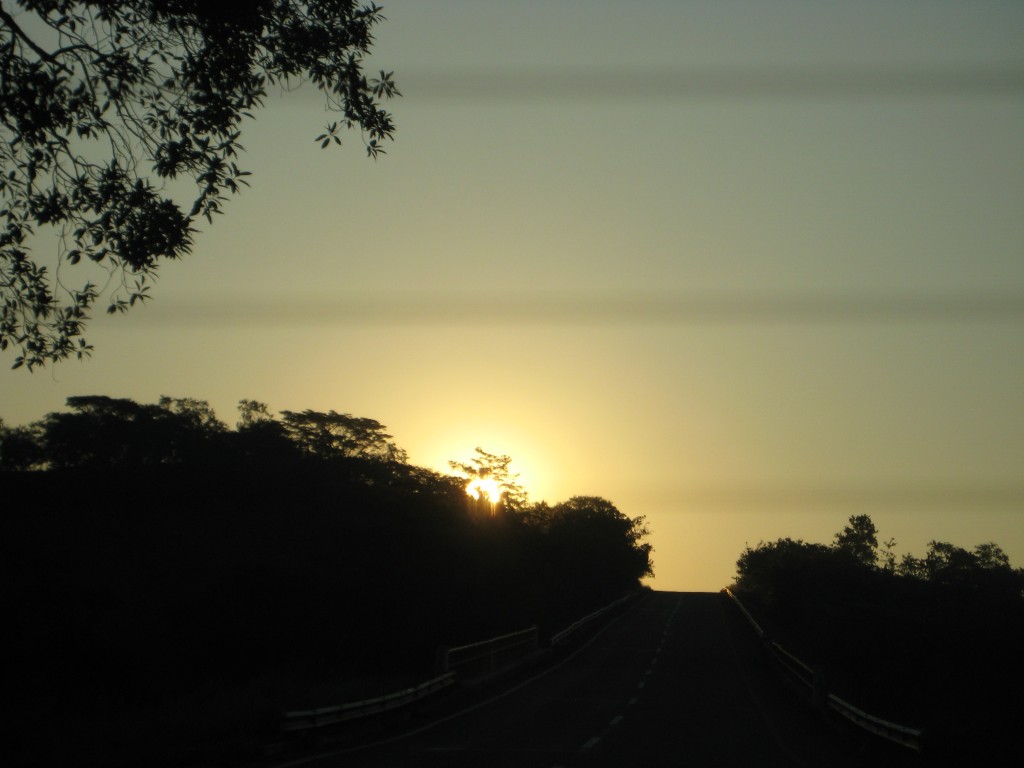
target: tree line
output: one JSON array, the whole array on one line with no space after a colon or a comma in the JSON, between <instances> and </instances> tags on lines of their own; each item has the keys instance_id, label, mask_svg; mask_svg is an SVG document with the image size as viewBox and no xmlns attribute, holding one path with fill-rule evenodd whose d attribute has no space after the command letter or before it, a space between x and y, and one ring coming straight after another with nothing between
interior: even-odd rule
<instances>
[{"instance_id":1,"label":"tree line","mask_svg":"<svg viewBox=\"0 0 1024 768\"><path fill-rule=\"evenodd\" d=\"M311 458L324 460L365 459L404 464L408 457L377 420L329 411L282 411L280 419L273 417L266 404L251 400L239 401L237 428L233 429L218 419L207 400L163 396L154 404L139 403L126 398L93 395L68 397L66 404L70 411L52 412L26 426L9 427L0 422L0 469L17 471L55 469L181 465L186 466L267 463Z\"/></svg>"},{"instance_id":2,"label":"tree line","mask_svg":"<svg viewBox=\"0 0 1024 768\"><path fill-rule=\"evenodd\" d=\"M854 515L828 545L788 537L746 548L737 560L736 591L762 622L771 638L826 675L831 690L871 713L904 725L927 728L929 763L959 765L987 754L994 758L1007 753L1016 715L998 703L1024 678L1024 569L1013 567L1005 551L992 541L968 549L945 541L931 540L923 556L906 553L897 559L892 538L880 542L878 530L869 515Z\"/></svg>"},{"instance_id":3,"label":"tree line","mask_svg":"<svg viewBox=\"0 0 1024 768\"><path fill-rule=\"evenodd\" d=\"M242 401L234 428L220 422L206 401L166 397L150 404L99 396L69 397L68 408L27 425L0 427L0 478L7 498L22 501L4 506L3 558L11 575L3 588L18 665L6 683L26 722L17 723L20 736L36 751L54 720L68 724L69 744L94 743L102 763L115 762L109 747L147 738L183 751L236 732L253 741L273 731L279 711L376 696L432 676L435 651L539 624L542 638L632 589L653 569L643 518L630 518L604 498L580 495L556 504L530 501L508 470L508 457L479 450L456 476L416 467L378 421L337 412L283 411L275 416L262 402ZM493 515L464 492L472 475L493 477L507 493ZM189 733L168 739L168 723Z\"/></svg>"}]
</instances>

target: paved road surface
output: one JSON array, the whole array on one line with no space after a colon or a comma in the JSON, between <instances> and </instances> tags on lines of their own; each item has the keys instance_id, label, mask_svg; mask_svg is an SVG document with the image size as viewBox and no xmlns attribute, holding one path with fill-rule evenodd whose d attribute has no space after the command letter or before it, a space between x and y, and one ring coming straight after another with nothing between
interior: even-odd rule
<instances>
[{"instance_id":1,"label":"paved road surface","mask_svg":"<svg viewBox=\"0 0 1024 768\"><path fill-rule=\"evenodd\" d=\"M500 698L404 738L367 748L334 753L293 763L310 767L403 768L407 767L542 768L586 766L614 768L633 766L855 767L868 764L854 744L823 724L802 706L765 665L756 641L732 604L718 594L654 592L638 601L571 658Z\"/></svg>"}]
</instances>

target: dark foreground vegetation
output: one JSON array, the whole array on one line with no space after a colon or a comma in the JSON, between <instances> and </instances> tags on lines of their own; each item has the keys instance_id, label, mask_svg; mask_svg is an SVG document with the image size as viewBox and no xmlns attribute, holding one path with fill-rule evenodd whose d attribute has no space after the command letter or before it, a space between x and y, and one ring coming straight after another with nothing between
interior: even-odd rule
<instances>
[{"instance_id":1,"label":"dark foreground vegetation","mask_svg":"<svg viewBox=\"0 0 1024 768\"><path fill-rule=\"evenodd\" d=\"M896 723L927 730L924 759L928 764L965 765L1002 762L996 759L1020 752L1020 700L1024 671L1024 569L1012 568L1005 553L992 542L968 550L939 540L931 542L923 558L905 554L899 562L892 553L893 541L878 544L877 531L869 516L853 516L830 546L786 538L745 549L737 563L737 593L773 638L801 660L824 671L830 690L865 711Z\"/></svg>"},{"instance_id":2,"label":"dark foreground vegetation","mask_svg":"<svg viewBox=\"0 0 1024 768\"><path fill-rule=\"evenodd\" d=\"M275 737L280 712L376 696L431 677L437 646L462 644L539 624L543 637L631 589L652 569L642 519L629 519L605 499L578 496L558 505L530 504L507 471L508 458L481 452L460 470L496 480L505 492L501 503L475 502L463 491L467 480L410 465L379 422L336 413L286 412L274 419L261 404L243 400L237 428L228 429L203 401L164 398L155 406L97 396L69 399L69 409L23 427L0 427L5 623L9 640L4 688L15 714L4 721L4 742L19 762L63 764L229 764L251 760L259 743Z\"/></svg>"}]
</instances>

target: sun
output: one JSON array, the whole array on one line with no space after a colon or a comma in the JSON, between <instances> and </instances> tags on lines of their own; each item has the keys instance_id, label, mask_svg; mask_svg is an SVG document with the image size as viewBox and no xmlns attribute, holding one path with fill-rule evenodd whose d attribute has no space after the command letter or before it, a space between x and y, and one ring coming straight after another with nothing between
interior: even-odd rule
<instances>
[{"instance_id":1,"label":"sun","mask_svg":"<svg viewBox=\"0 0 1024 768\"><path fill-rule=\"evenodd\" d=\"M466 493L477 501L484 497L491 505L499 503L501 495L501 490L499 485L493 478L475 478L466 485Z\"/></svg>"}]
</instances>

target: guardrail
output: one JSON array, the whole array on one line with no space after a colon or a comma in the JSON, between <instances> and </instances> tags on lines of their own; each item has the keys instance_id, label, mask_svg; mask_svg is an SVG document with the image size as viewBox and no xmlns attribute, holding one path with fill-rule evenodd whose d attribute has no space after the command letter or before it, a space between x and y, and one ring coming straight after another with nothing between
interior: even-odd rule
<instances>
[{"instance_id":1,"label":"guardrail","mask_svg":"<svg viewBox=\"0 0 1024 768\"><path fill-rule=\"evenodd\" d=\"M456 678L454 673L449 672L438 676L415 687L366 700L309 710L284 712L282 728L285 732L294 732L313 729L392 711L412 704L453 684Z\"/></svg>"},{"instance_id":2,"label":"guardrail","mask_svg":"<svg viewBox=\"0 0 1024 768\"><path fill-rule=\"evenodd\" d=\"M921 753L924 746L924 731L890 722L864 712L847 702L832 694L828 694L828 706L863 729L888 740Z\"/></svg>"},{"instance_id":3,"label":"guardrail","mask_svg":"<svg viewBox=\"0 0 1024 768\"><path fill-rule=\"evenodd\" d=\"M550 644L555 647L566 642L571 638L572 634L610 611L623 604L634 597L634 594L629 594L585 616L551 637Z\"/></svg>"},{"instance_id":4,"label":"guardrail","mask_svg":"<svg viewBox=\"0 0 1024 768\"><path fill-rule=\"evenodd\" d=\"M411 705L462 680L482 680L508 669L537 651L539 647L538 626L474 643L450 648L438 648L436 676L418 686L366 700L307 710L283 712L282 730L291 733L315 729L384 713ZM580 619L551 638L552 646L568 641L572 634L630 599L633 595L627 595Z\"/></svg>"},{"instance_id":5,"label":"guardrail","mask_svg":"<svg viewBox=\"0 0 1024 768\"><path fill-rule=\"evenodd\" d=\"M521 658L527 656L538 649L538 627L533 627L475 643L450 648L442 647L438 649L437 673L457 672L460 678L475 679L490 677Z\"/></svg>"},{"instance_id":6,"label":"guardrail","mask_svg":"<svg viewBox=\"0 0 1024 768\"><path fill-rule=\"evenodd\" d=\"M812 700L816 705L829 708L864 730L918 752L922 751L924 744L924 734L923 730L896 724L867 713L835 695L827 692L823 675L787 651L779 644L769 640L764 631L730 589L724 587L722 591L737 606L775 660L798 682L808 687Z\"/></svg>"}]
</instances>

